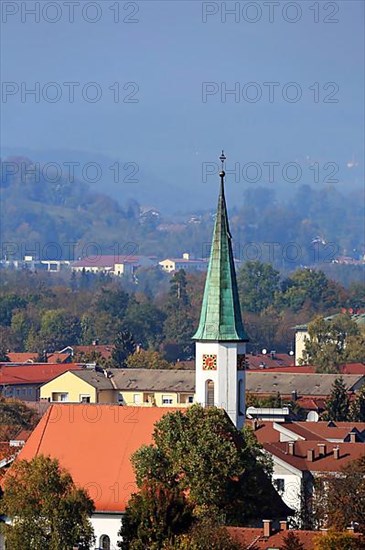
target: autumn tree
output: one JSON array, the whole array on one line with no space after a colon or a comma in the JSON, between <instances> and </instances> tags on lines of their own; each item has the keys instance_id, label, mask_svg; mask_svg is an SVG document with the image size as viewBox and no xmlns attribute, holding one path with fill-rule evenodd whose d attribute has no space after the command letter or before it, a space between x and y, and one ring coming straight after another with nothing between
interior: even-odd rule
<instances>
[{"instance_id":1,"label":"autumn tree","mask_svg":"<svg viewBox=\"0 0 365 550\"><path fill-rule=\"evenodd\" d=\"M34 409L28 408L24 401L19 400L2 396L0 396L0 425L13 426L18 426L19 428L29 429L34 427L37 417Z\"/></svg>"},{"instance_id":2,"label":"autumn tree","mask_svg":"<svg viewBox=\"0 0 365 550\"><path fill-rule=\"evenodd\" d=\"M162 355L158 352L150 350L146 350L140 349L128 357L126 361L126 366L129 368L159 369L167 369L172 368L172 364L165 360Z\"/></svg>"},{"instance_id":3,"label":"autumn tree","mask_svg":"<svg viewBox=\"0 0 365 550\"><path fill-rule=\"evenodd\" d=\"M72 549L75 545L80 549L89 550L94 541L93 531L89 518L94 509L93 503L84 490L76 487L69 473L60 467L58 461L41 455L34 458L30 461L20 460L15 462L6 476L4 483L4 494L0 503L1 513L12 519L11 525L5 525L6 549L11 550L47 550Z\"/></svg>"},{"instance_id":4,"label":"autumn tree","mask_svg":"<svg viewBox=\"0 0 365 550\"><path fill-rule=\"evenodd\" d=\"M365 422L365 385L355 394L355 399L351 402L350 412L351 420L357 422Z\"/></svg>"},{"instance_id":5,"label":"autumn tree","mask_svg":"<svg viewBox=\"0 0 365 550\"><path fill-rule=\"evenodd\" d=\"M325 319L320 316L308 325L309 338L306 339L301 364L311 364L316 366L318 372L338 372L338 366L347 362L361 361L365 360L365 338L361 333L356 322L351 319L349 315L346 314L337 315L331 319Z\"/></svg>"},{"instance_id":6,"label":"autumn tree","mask_svg":"<svg viewBox=\"0 0 365 550\"><path fill-rule=\"evenodd\" d=\"M329 476L324 479L326 489L323 493L321 506L323 506L328 527L342 531L354 524L358 526L359 532L365 533L365 455L359 459L350 462L340 471L340 475L334 476Z\"/></svg>"},{"instance_id":7,"label":"autumn tree","mask_svg":"<svg viewBox=\"0 0 365 550\"><path fill-rule=\"evenodd\" d=\"M360 539L351 534L346 532L342 532L330 531L324 536L320 533L316 538L315 543L314 550L364 550L365 546L364 542Z\"/></svg>"},{"instance_id":8,"label":"autumn tree","mask_svg":"<svg viewBox=\"0 0 365 550\"><path fill-rule=\"evenodd\" d=\"M214 521L204 520L194 524L187 534L182 535L178 537L173 545L167 544L165 550L210 550L214 549L225 550L249 550L257 550L257 547L251 544L248 546L235 541L230 535L227 529L223 526L217 525Z\"/></svg>"}]
</instances>

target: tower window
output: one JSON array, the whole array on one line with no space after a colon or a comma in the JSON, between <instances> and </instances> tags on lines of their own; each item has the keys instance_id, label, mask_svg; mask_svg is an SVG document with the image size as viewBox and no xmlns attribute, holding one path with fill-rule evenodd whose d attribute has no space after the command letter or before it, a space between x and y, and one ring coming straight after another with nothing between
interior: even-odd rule
<instances>
[{"instance_id":1,"label":"tower window","mask_svg":"<svg viewBox=\"0 0 365 550\"><path fill-rule=\"evenodd\" d=\"M241 417L245 415L245 399L244 384L242 379L239 379L238 384L238 413Z\"/></svg>"},{"instance_id":2,"label":"tower window","mask_svg":"<svg viewBox=\"0 0 365 550\"><path fill-rule=\"evenodd\" d=\"M110 550L110 537L107 535L102 535L100 538L100 550Z\"/></svg>"},{"instance_id":3,"label":"tower window","mask_svg":"<svg viewBox=\"0 0 365 550\"><path fill-rule=\"evenodd\" d=\"M211 380L207 380L206 383L206 406L214 406L215 401L214 392L214 382Z\"/></svg>"}]
</instances>

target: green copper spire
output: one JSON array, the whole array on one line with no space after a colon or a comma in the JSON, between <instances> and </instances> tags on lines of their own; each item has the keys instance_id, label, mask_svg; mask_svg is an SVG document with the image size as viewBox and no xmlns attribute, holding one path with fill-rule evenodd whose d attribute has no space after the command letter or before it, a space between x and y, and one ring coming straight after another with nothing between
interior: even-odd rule
<instances>
[{"instance_id":1,"label":"green copper spire","mask_svg":"<svg viewBox=\"0 0 365 550\"><path fill-rule=\"evenodd\" d=\"M224 162L226 158L223 151L220 159L222 163L222 169L220 173L221 183L211 251L198 330L192 338L196 340L217 341L248 341L242 322L232 248L224 190Z\"/></svg>"}]
</instances>

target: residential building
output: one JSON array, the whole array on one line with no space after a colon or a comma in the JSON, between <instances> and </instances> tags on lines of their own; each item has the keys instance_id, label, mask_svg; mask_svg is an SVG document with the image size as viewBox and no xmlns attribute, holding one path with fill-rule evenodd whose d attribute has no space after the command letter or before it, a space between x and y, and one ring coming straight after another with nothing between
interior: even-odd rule
<instances>
[{"instance_id":1,"label":"residential building","mask_svg":"<svg viewBox=\"0 0 365 550\"><path fill-rule=\"evenodd\" d=\"M38 401L40 396L40 387L45 383L53 379L59 375L68 371L74 371L81 370L80 365L69 363L65 364L61 363L52 364L48 363L33 364L18 366L11 366L7 363L2 363L0 369L0 392L2 396L9 398L16 398L25 401Z\"/></svg>"},{"instance_id":2,"label":"residential building","mask_svg":"<svg viewBox=\"0 0 365 550\"><path fill-rule=\"evenodd\" d=\"M192 259L188 253L184 253L182 258L168 258L159 262L159 264L164 272L170 273L178 271L182 269L187 272L198 271L207 271L208 263L206 259Z\"/></svg>"},{"instance_id":3,"label":"residential building","mask_svg":"<svg viewBox=\"0 0 365 550\"><path fill-rule=\"evenodd\" d=\"M263 446L266 452L270 454L273 460L273 482L285 503L299 514L302 509L305 495L313 494L315 479L329 474L334 475L352 461L365 456L365 423L325 422L265 422L252 422L257 439Z\"/></svg>"},{"instance_id":4,"label":"residential building","mask_svg":"<svg viewBox=\"0 0 365 550\"><path fill-rule=\"evenodd\" d=\"M294 326L295 332L295 365L299 365L302 358L305 347L305 343L308 338L309 340L308 323L305 324ZM344 313L351 313L351 319L357 323L361 327L365 328L365 313L352 313L345 310L344 312L329 316L324 319L330 321L335 317Z\"/></svg>"},{"instance_id":5,"label":"residential building","mask_svg":"<svg viewBox=\"0 0 365 550\"><path fill-rule=\"evenodd\" d=\"M264 371L249 371L246 373L247 383L247 392L253 395L264 397L274 396L279 393L283 398L296 400L300 397L316 397L327 398L330 394L334 383L338 376L337 374L305 373L273 372L269 369ZM348 374L343 374L342 378L349 393L354 393L360 389L365 383L365 376L356 374L352 375Z\"/></svg>"},{"instance_id":6,"label":"residential building","mask_svg":"<svg viewBox=\"0 0 365 550\"><path fill-rule=\"evenodd\" d=\"M104 273L116 276L120 276L124 275L129 276L133 275L138 268L143 267L152 267L156 263L151 259L144 256L122 255L114 254L116 255L97 255L94 257L87 257L72 263L71 266L72 270L76 272L88 272L96 274Z\"/></svg>"},{"instance_id":7,"label":"residential building","mask_svg":"<svg viewBox=\"0 0 365 550\"><path fill-rule=\"evenodd\" d=\"M62 402L78 403L82 402L95 403L116 403L129 406L186 407L194 402L194 371L150 369L111 369L107 371L87 369L73 372L67 372L44 384L40 391L40 399L52 402Z\"/></svg>"}]
</instances>

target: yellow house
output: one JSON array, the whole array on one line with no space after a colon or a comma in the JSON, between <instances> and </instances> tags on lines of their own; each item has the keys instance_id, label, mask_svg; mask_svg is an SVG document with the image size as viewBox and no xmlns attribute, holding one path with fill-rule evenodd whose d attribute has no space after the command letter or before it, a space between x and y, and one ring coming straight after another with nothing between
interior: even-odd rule
<instances>
[{"instance_id":1,"label":"yellow house","mask_svg":"<svg viewBox=\"0 0 365 550\"><path fill-rule=\"evenodd\" d=\"M118 394L110 380L104 374L91 370L83 370L81 371L69 371L44 384L40 389L40 399L52 402L87 403L116 403L118 399Z\"/></svg>"},{"instance_id":2,"label":"yellow house","mask_svg":"<svg viewBox=\"0 0 365 550\"><path fill-rule=\"evenodd\" d=\"M195 371L173 369L169 370L155 369L111 369L102 373L89 369L78 371L69 371L55 378L41 387L40 392L40 398L49 402L90 403L118 403L122 405L135 406L182 407L188 406L194 402L195 384Z\"/></svg>"}]
</instances>

